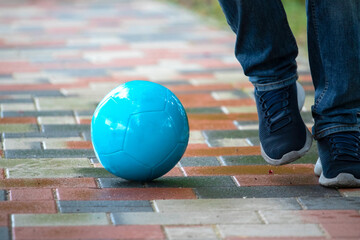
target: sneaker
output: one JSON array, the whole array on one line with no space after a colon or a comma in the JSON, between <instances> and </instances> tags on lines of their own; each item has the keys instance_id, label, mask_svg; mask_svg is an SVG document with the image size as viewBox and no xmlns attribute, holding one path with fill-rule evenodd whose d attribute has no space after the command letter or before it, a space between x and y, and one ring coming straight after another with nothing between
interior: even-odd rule
<instances>
[{"instance_id":1,"label":"sneaker","mask_svg":"<svg viewBox=\"0 0 360 240\"><path fill-rule=\"evenodd\" d=\"M314 170L316 175L320 176L319 181L320 184L327 187L360 187L360 132L338 132L340 133L335 133L318 140L318 145L319 157Z\"/></svg>"},{"instance_id":2,"label":"sneaker","mask_svg":"<svg viewBox=\"0 0 360 240\"><path fill-rule=\"evenodd\" d=\"M270 165L282 165L292 162L301 157L310 149L312 142L312 135L305 125L301 117L299 109L303 106L299 106L298 102L304 102L305 94L298 94L297 92L303 90L301 86L294 83L292 85L279 89L268 91L259 91L255 90L255 97L259 119L259 136L262 156ZM303 99L298 101L298 96L301 95Z\"/></svg>"}]
</instances>

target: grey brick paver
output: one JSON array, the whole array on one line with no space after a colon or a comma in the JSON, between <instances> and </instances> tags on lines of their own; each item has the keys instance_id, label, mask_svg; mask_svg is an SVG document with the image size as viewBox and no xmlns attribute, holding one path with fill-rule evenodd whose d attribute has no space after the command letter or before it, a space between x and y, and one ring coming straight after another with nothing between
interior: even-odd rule
<instances>
[{"instance_id":1,"label":"grey brick paver","mask_svg":"<svg viewBox=\"0 0 360 240\"><path fill-rule=\"evenodd\" d=\"M6 191L4 190L0 190L0 202L3 201L7 200L6 199Z\"/></svg>"},{"instance_id":2,"label":"grey brick paver","mask_svg":"<svg viewBox=\"0 0 360 240\"><path fill-rule=\"evenodd\" d=\"M51 133L51 132L55 133L60 132L81 132L90 131L90 125L69 124L68 124L43 124L41 125L43 132L47 133Z\"/></svg>"},{"instance_id":3,"label":"grey brick paver","mask_svg":"<svg viewBox=\"0 0 360 240\"><path fill-rule=\"evenodd\" d=\"M261 156L256 155L254 156L221 156L220 158L224 161L226 165L230 166L239 165L265 165L267 164Z\"/></svg>"},{"instance_id":4,"label":"grey brick paver","mask_svg":"<svg viewBox=\"0 0 360 240\"><path fill-rule=\"evenodd\" d=\"M66 138L79 137L79 132L73 131L67 131L63 132L57 131L59 132L31 132L11 133L5 133L3 134L5 138Z\"/></svg>"},{"instance_id":5,"label":"grey brick paver","mask_svg":"<svg viewBox=\"0 0 360 240\"><path fill-rule=\"evenodd\" d=\"M257 137L258 135L258 130L246 130L242 131L238 130L208 130L203 132L205 137L209 140L214 139L234 138L240 138Z\"/></svg>"},{"instance_id":6,"label":"grey brick paver","mask_svg":"<svg viewBox=\"0 0 360 240\"><path fill-rule=\"evenodd\" d=\"M186 112L189 114L207 114L218 113L222 113L224 112L220 109L222 108L209 107L207 108L186 108Z\"/></svg>"},{"instance_id":7,"label":"grey brick paver","mask_svg":"<svg viewBox=\"0 0 360 240\"><path fill-rule=\"evenodd\" d=\"M9 229L8 227L0 226L0 239L3 240L10 240L11 238L10 239Z\"/></svg>"},{"instance_id":8,"label":"grey brick paver","mask_svg":"<svg viewBox=\"0 0 360 240\"><path fill-rule=\"evenodd\" d=\"M40 158L38 159L45 158L80 158L95 157L95 152L91 149L56 149L40 150L33 149L29 150L6 150L5 153L5 157L8 158L15 159L22 158L20 159L27 158Z\"/></svg>"},{"instance_id":9,"label":"grey brick paver","mask_svg":"<svg viewBox=\"0 0 360 240\"><path fill-rule=\"evenodd\" d=\"M180 162L183 167L192 166L219 166L220 164L216 157L183 157Z\"/></svg>"},{"instance_id":10,"label":"grey brick paver","mask_svg":"<svg viewBox=\"0 0 360 240\"><path fill-rule=\"evenodd\" d=\"M214 187L236 187L236 183L232 180L230 176L210 176L208 177L169 177L161 178L157 180L150 182L146 184L148 187L172 187L193 188L200 188L205 187L210 185Z\"/></svg>"},{"instance_id":11,"label":"grey brick paver","mask_svg":"<svg viewBox=\"0 0 360 240\"><path fill-rule=\"evenodd\" d=\"M110 212L152 212L153 209L149 201L57 201L58 208L61 213L81 213Z\"/></svg>"},{"instance_id":12,"label":"grey brick paver","mask_svg":"<svg viewBox=\"0 0 360 240\"><path fill-rule=\"evenodd\" d=\"M29 95L33 97L60 97L65 95L60 92L61 91L55 90L27 90L9 91L1 91L0 89L0 96L3 95L15 95L13 96L20 95ZM0 54L1 56L1 51Z\"/></svg>"}]
</instances>

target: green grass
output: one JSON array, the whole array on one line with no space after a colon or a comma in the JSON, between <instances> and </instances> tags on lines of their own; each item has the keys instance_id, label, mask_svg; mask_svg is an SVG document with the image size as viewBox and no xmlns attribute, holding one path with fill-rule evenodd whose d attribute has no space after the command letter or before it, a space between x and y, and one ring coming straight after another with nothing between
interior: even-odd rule
<instances>
[{"instance_id":1,"label":"green grass","mask_svg":"<svg viewBox=\"0 0 360 240\"><path fill-rule=\"evenodd\" d=\"M306 21L305 4L305 0L282 0L286 12L288 17L289 24L299 44L299 45L306 46ZM220 6L217 0L162 0L174 3L179 4L194 11L203 16L212 18L218 23L219 27L227 27L226 21Z\"/></svg>"},{"instance_id":2,"label":"green grass","mask_svg":"<svg viewBox=\"0 0 360 240\"><path fill-rule=\"evenodd\" d=\"M284 7L288 17L288 21L291 28L299 44L304 45L306 44L306 39L307 21L306 17L305 0L283 0Z\"/></svg>"}]
</instances>

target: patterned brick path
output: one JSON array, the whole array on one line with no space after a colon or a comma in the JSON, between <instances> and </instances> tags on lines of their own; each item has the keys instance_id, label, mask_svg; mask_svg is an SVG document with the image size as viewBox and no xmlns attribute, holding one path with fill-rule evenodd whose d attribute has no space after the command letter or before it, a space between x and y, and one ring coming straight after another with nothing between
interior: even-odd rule
<instances>
[{"instance_id":1,"label":"patterned brick path","mask_svg":"<svg viewBox=\"0 0 360 240\"><path fill-rule=\"evenodd\" d=\"M267 166L259 155L259 147L256 110L252 96L252 88L233 56L234 35L228 31L219 29L183 9L152 0L74 0L70 1L40 0L0 0L0 127L1 136L0 155L0 239L185 239L209 240L214 239L236 240L241 239L360 239L360 191L353 189L328 189L319 186L313 172L313 165L317 157L316 143L307 156L293 164L279 167ZM181 100L187 109L191 130L190 143L184 157L176 167L164 177L151 183L135 183L116 178L105 170L95 157L90 140L90 119L97 104L106 93L119 84L134 79L155 81L171 89ZM307 62L299 59L300 81L308 92L303 115L306 122L311 128L312 122L309 110L313 100L313 90Z\"/></svg>"}]
</instances>

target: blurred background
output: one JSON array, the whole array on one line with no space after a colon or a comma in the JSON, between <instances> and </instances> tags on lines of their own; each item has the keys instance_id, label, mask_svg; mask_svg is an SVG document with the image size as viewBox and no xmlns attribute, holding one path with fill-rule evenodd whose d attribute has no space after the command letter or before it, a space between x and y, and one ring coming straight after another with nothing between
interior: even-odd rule
<instances>
[{"instance_id":1,"label":"blurred background","mask_svg":"<svg viewBox=\"0 0 360 240\"><path fill-rule=\"evenodd\" d=\"M305 0L282 0L285 10L287 14L289 23L292 30L300 47L305 48L306 46L306 19L305 4ZM192 10L196 12L201 16L208 17L215 20L216 24L217 24L221 27L228 28L225 18L219 5L218 0L164 0L172 3L181 5Z\"/></svg>"}]
</instances>

